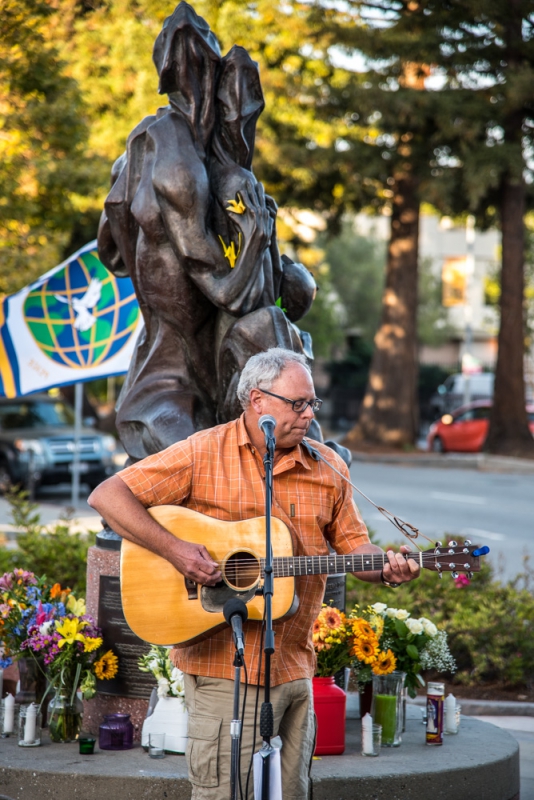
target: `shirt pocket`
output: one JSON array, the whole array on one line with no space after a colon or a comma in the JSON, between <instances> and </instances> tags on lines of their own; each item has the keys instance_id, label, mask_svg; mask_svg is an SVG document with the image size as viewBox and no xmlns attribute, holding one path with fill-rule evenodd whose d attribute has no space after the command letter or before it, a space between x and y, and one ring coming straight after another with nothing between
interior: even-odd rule
<instances>
[{"instance_id":1,"label":"shirt pocket","mask_svg":"<svg viewBox=\"0 0 534 800\"><path fill-rule=\"evenodd\" d=\"M219 739L222 719L194 714L190 714L188 722L188 741L186 751L186 757L189 773L189 778L192 784L200 787L213 788L219 786L218 765Z\"/></svg>"}]
</instances>

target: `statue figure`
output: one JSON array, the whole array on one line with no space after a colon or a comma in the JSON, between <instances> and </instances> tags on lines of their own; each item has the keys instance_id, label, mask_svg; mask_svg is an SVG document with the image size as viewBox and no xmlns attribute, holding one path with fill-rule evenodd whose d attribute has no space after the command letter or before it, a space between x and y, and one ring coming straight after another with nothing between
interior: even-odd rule
<instances>
[{"instance_id":1,"label":"statue figure","mask_svg":"<svg viewBox=\"0 0 534 800\"><path fill-rule=\"evenodd\" d=\"M112 168L112 185L101 220L98 238L100 259L115 275L132 277L145 324L117 405L117 429L131 461L159 451L196 431L236 417L241 411L234 393L241 369L251 355L276 345L312 356L310 338L293 324L309 310L317 288L309 271L279 253L276 237L276 206L252 173L255 127L264 105L258 69L245 50L235 45L223 59L214 33L184 0L167 19L155 43L153 57L159 76L159 92L168 94L169 104L144 120L129 134L126 151ZM317 424L314 435L322 438Z\"/></svg>"}]
</instances>

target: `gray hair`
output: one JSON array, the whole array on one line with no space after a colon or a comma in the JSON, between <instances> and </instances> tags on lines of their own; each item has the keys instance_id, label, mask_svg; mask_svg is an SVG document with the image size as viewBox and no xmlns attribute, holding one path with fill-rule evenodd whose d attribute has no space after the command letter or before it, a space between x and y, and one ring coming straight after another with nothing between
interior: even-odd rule
<instances>
[{"instance_id":1,"label":"gray hair","mask_svg":"<svg viewBox=\"0 0 534 800\"><path fill-rule=\"evenodd\" d=\"M303 354L276 347L263 352L258 353L250 358L245 365L242 371L236 392L243 409L247 408L250 403L250 391L255 388L270 389L285 368L291 364L299 364L312 374L306 358Z\"/></svg>"}]
</instances>

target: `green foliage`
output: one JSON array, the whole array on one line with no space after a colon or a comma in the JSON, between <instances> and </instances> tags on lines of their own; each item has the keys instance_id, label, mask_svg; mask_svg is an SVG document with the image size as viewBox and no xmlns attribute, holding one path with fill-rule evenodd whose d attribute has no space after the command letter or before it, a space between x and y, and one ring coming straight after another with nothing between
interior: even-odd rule
<instances>
[{"instance_id":1,"label":"green foliage","mask_svg":"<svg viewBox=\"0 0 534 800\"><path fill-rule=\"evenodd\" d=\"M5 495L9 503L14 527L20 532L17 538L17 550L0 549L0 569L2 573L17 568L31 571L38 575L46 575L49 581L58 582L63 586L71 588L76 595L84 595L86 586L87 550L95 541L95 533L83 534L72 532L72 519L66 518L50 528L41 523L37 505L28 501L28 492L11 489Z\"/></svg>"},{"instance_id":2,"label":"green foliage","mask_svg":"<svg viewBox=\"0 0 534 800\"><path fill-rule=\"evenodd\" d=\"M425 616L447 631L450 649L459 667L453 680L466 685L479 685L485 682L499 682L505 685L521 685L531 688L534 681L534 598L531 587L533 572L526 557L524 572L505 585L496 579L488 562L483 563L480 573L475 574L469 585L459 587L447 573L440 581L435 572L424 570L417 581L394 590L361 582L349 575L347 605L356 602L363 606L369 603L381 602L410 610L412 617Z\"/></svg>"}]
</instances>

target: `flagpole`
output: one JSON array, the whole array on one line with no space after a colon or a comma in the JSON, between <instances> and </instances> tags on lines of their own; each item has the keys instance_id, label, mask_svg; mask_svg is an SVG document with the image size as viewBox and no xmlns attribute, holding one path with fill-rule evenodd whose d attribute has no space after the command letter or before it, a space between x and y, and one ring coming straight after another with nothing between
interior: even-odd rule
<instances>
[{"instance_id":1,"label":"flagpole","mask_svg":"<svg viewBox=\"0 0 534 800\"><path fill-rule=\"evenodd\" d=\"M72 485L71 504L74 510L77 508L79 502L80 480L80 449L81 429L82 415L83 393L83 383L78 381L75 385L75 408L74 443L74 452L72 466Z\"/></svg>"}]
</instances>

